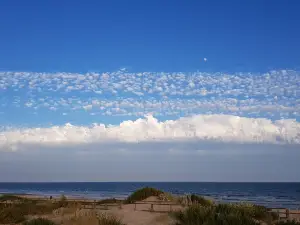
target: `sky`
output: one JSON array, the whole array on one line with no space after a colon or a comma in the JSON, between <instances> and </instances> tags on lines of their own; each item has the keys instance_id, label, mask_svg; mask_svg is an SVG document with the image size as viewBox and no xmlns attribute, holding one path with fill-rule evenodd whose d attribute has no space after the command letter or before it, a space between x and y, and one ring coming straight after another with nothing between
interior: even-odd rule
<instances>
[{"instance_id":1,"label":"sky","mask_svg":"<svg viewBox=\"0 0 300 225\"><path fill-rule=\"evenodd\" d=\"M285 1L274 0L228 1L91 1L41 1L1 0L0 5L0 181L208 181L300 181L299 168L300 148L300 43L300 2L295 0Z\"/></svg>"}]
</instances>

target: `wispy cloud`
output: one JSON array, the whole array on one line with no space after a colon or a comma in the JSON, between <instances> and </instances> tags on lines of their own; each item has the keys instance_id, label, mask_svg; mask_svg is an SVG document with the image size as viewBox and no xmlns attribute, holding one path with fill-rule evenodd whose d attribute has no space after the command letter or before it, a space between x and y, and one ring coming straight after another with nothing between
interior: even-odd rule
<instances>
[{"instance_id":1,"label":"wispy cloud","mask_svg":"<svg viewBox=\"0 0 300 225\"><path fill-rule=\"evenodd\" d=\"M19 108L23 109L25 113L42 113L46 112L58 115L68 114L70 116L75 113L84 113L88 115L111 116L129 116L140 117L148 113L152 113L156 116L171 116L176 117L200 114L218 114L222 113L247 117L262 117L274 119L287 118L299 119L300 109L300 71L282 70L260 74L250 73L237 73L233 74L221 73L203 73L199 72L189 73L153 73L149 72L133 73L122 71L107 73L89 73L85 74L65 73L0 72L0 108L2 112Z\"/></svg>"}]
</instances>

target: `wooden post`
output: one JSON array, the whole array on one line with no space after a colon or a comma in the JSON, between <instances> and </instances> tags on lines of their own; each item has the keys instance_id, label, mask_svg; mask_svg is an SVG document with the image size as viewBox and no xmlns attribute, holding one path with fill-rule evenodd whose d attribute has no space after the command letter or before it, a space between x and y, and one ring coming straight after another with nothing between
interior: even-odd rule
<instances>
[{"instance_id":1,"label":"wooden post","mask_svg":"<svg viewBox=\"0 0 300 225\"><path fill-rule=\"evenodd\" d=\"M122 203L119 204L119 209L122 209Z\"/></svg>"},{"instance_id":2,"label":"wooden post","mask_svg":"<svg viewBox=\"0 0 300 225\"><path fill-rule=\"evenodd\" d=\"M151 207L150 211L154 211L154 207L152 203L151 205Z\"/></svg>"},{"instance_id":3,"label":"wooden post","mask_svg":"<svg viewBox=\"0 0 300 225\"><path fill-rule=\"evenodd\" d=\"M172 205L170 203L170 212L172 212Z\"/></svg>"},{"instance_id":4,"label":"wooden post","mask_svg":"<svg viewBox=\"0 0 300 225\"><path fill-rule=\"evenodd\" d=\"M286 209L286 218L289 219L290 214L289 209Z\"/></svg>"},{"instance_id":5,"label":"wooden post","mask_svg":"<svg viewBox=\"0 0 300 225\"><path fill-rule=\"evenodd\" d=\"M106 203L105 205L105 209L108 210L108 207Z\"/></svg>"},{"instance_id":6,"label":"wooden post","mask_svg":"<svg viewBox=\"0 0 300 225\"><path fill-rule=\"evenodd\" d=\"M136 202L135 205L134 209L136 212Z\"/></svg>"}]
</instances>

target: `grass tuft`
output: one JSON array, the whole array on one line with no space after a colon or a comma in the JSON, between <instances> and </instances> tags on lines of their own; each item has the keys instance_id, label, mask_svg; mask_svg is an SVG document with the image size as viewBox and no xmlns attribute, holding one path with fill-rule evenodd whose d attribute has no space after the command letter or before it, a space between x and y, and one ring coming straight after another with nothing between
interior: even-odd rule
<instances>
[{"instance_id":1,"label":"grass tuft","mask_svg":"<svg viewBox=\"0 0 300 225\"><path fill-rule=\"evenodd\" d=\"M236 211L232 211L228 210L221 212L214 206L210 206L192 205L185 210L176 212L172 214L175 221L175 225L232 225L256 225L260 224L252 218L243 214L241 214Z\"/></svg>"},{"instance_id":2,"label":"grass tuft","mask_svg":"<svg viewBox=\"0 0 300 225\"><path fill-rule=\"evenodd\" d=\"M200 196L193 194L191 196L191 200L193 204L199 204L203 206L212 206L214 204L213 201L212 201L201 196Z\"/></svg>"}]
</instances>

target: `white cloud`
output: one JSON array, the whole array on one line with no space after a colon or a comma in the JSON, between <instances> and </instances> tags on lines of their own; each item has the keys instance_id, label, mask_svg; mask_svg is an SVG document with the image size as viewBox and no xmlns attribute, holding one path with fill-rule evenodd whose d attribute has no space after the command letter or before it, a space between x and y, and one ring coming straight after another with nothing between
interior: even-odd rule
<instances>
[{"instance_id":1,"label":"white cloud","mask_svg":"<svg viewBox=\"0 0 300 225\"><path fill-rule=\"evenodd\" d=\"M115 126L111 125L107 126L103 124L96 124L92 127L74 126L69 123L63 126L55 126L47 128L37 128L17 129L7 130L0 133L0 148L3 150L16 149L23 144L53 145L62 144L85 144L117 142L137 143L150 142L173 141L189 142L190 141L201 142L205 141L221 143L259 143L282 144L300 144L300 124L294 120L280 120L272 122L272 120L249 118L227 115L199 115L161 122L149 114L145 119L139 119L135 121L125 121L120 124Z\"/></svg>"},{"instance_id":2,"label":"white cloud","mask_svg":"<svg viewBox=\"0 0 300 225\"><path fill-rule=\"evenodd\" d=\"M79 113L88 117L92 113L101 116L109 115L118 116L139 116L153 111L155 116L188 116L196 114L228 114L246 117L261 117L276 120L280 118L300 120L300 93L299 89L300 81L300 72L291 70L273 71L266 73L207 73L199 72L187 73L177 72L173 73L159 72L161 73L151 72L132 73L120 70L116 72L104 73L88 73L84 74L72 73L46 73L24 72L0 72L0 87L1 91L0 104L0 110L9 115L9 110L13 110L28 114L43 113L62 115L63 112L68 112L70 117ZM83 117L75 116L78 120Z\"/></svg>"}]
</instances>

